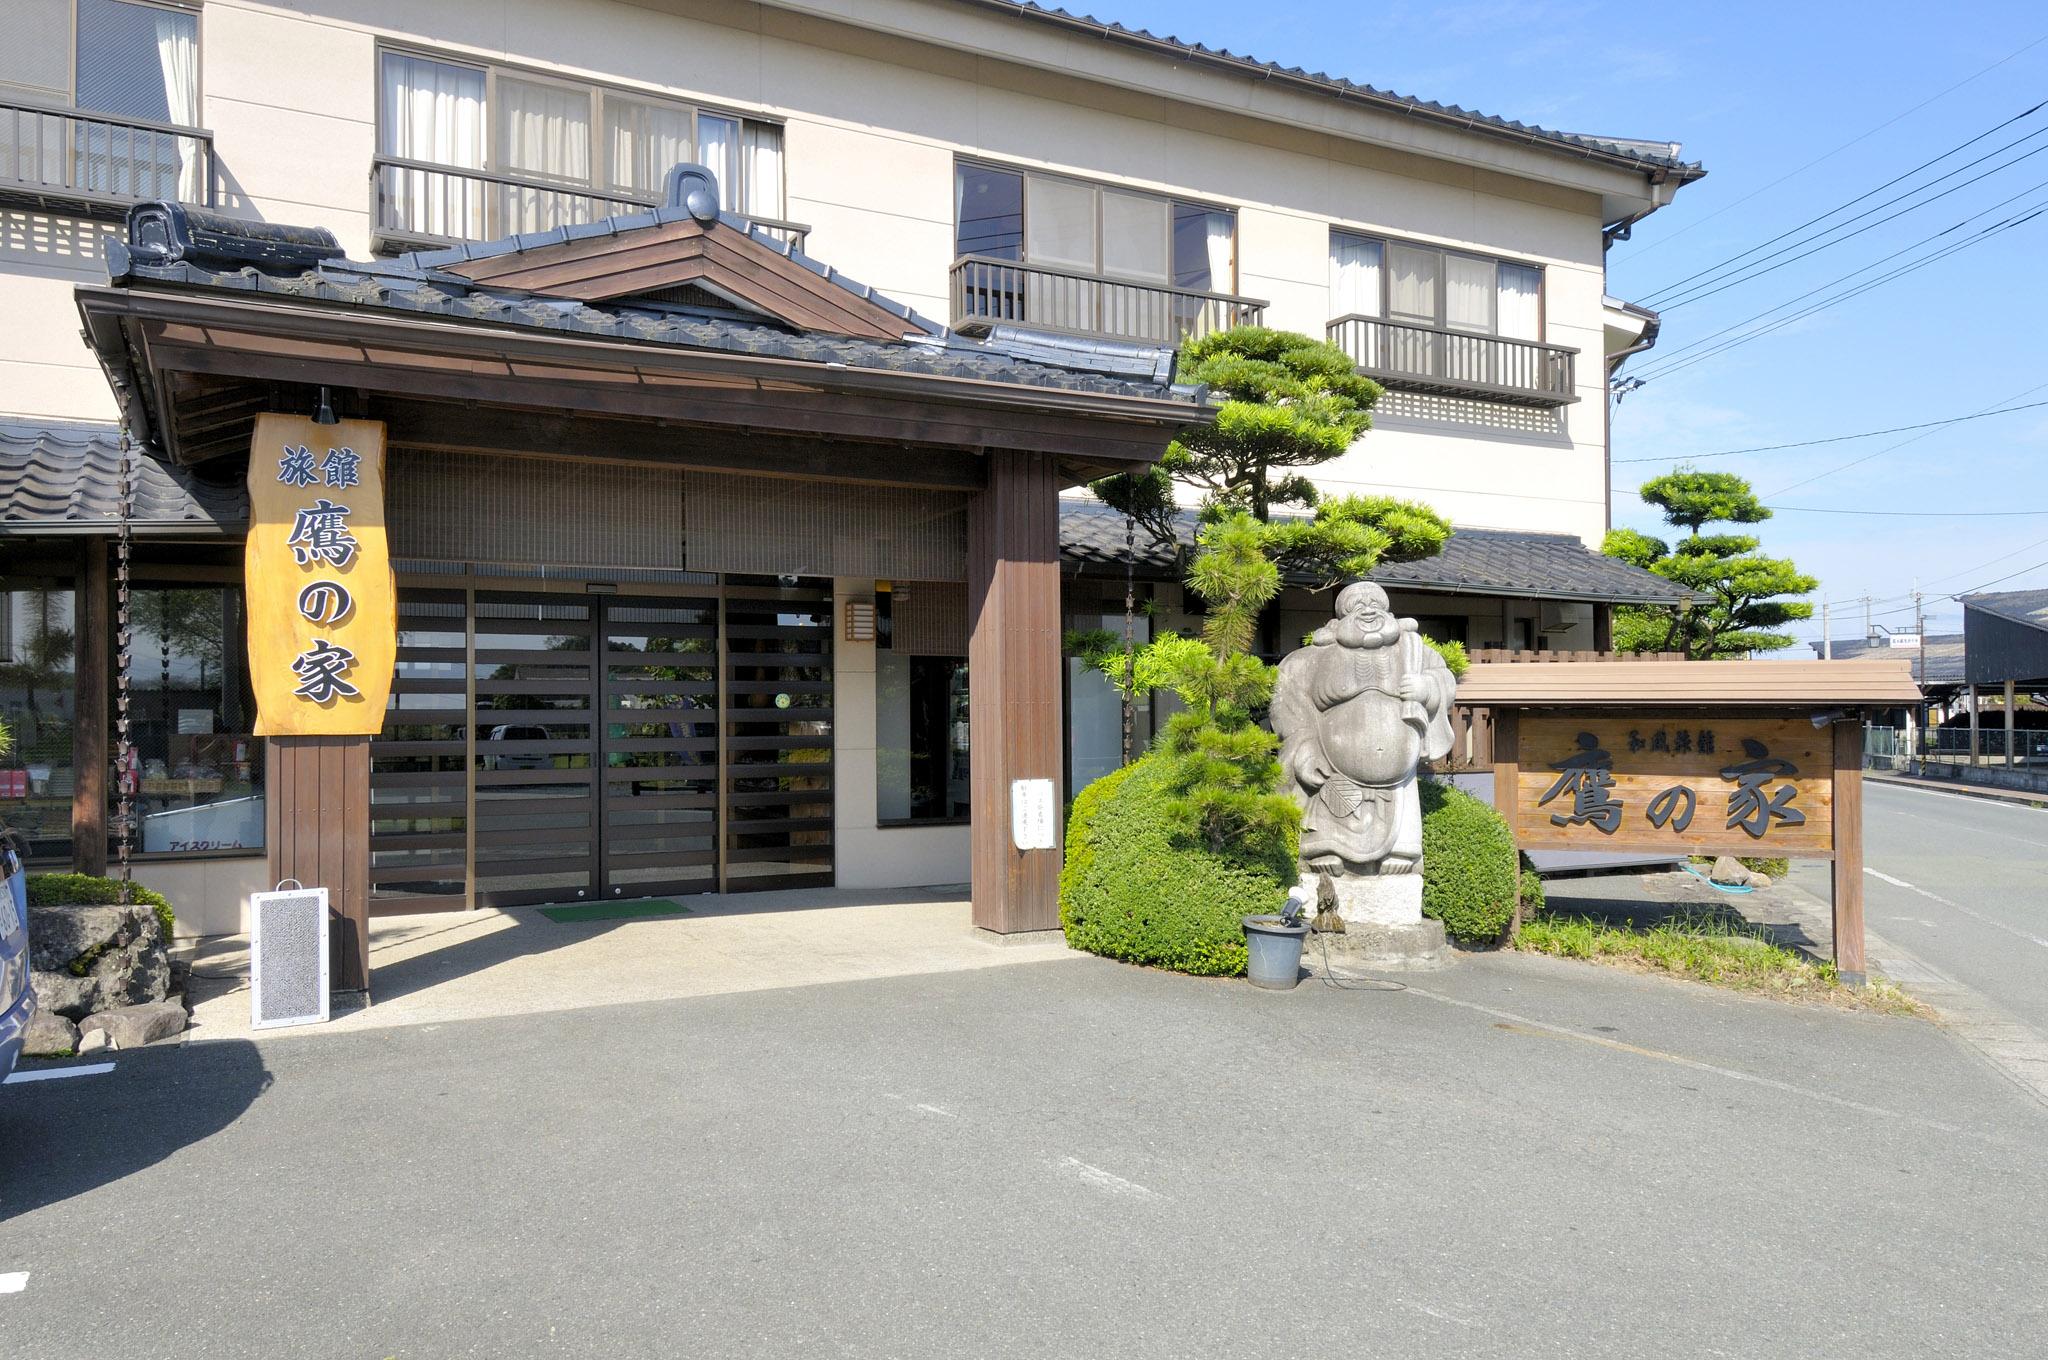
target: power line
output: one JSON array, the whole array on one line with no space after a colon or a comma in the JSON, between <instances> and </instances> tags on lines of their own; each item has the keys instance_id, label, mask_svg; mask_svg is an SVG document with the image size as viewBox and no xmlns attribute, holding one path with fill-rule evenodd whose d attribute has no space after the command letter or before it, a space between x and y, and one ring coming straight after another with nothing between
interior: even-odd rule
<instances>
[{"instance_id":1,"label":"power line","mask_svg":"<svg viewBox=\"0 0 2048 1360\"><path fill-rule=\"evenodd\" d=\"M1658 307L1657 299L1688 290L1686 286L1709 275L1717 275L1754 255L1902 182L1995 133L2038 112L2048 101L2043 102L2004 120L1877 186L1761 243L1655 290L1644 299L1645 305ZM2038 129L1929 182L1876 205L1855 217L1826 230L1831 232L1880 210L1889 204L1911 196L2039 135Z\"/></svg>"},{"instance_id":2,"label":"power line","mask_svg":"<svg viewBox=\"0 0 2048 1360\"><path fill-rule=\"evenodd\" d=\"M1921 247L1953 233L1972 221L1996 211L2048 186L2048 181L2041 181L2007 198L1969 215L1945 228L1765 310L1677 348L1655 355L1640 367L1653 370L1720 337L1773 314Z\"/></svg>"},{"instance_id":3,"label":"power line","mask_svg":"<svg viewBox=\"0 0 2048 1360\"><path fill-rule=\"evenodd\" d=\"M1777 489L1762 497L1767 501L1845 470L1868 462L1887 453L1927 437L1929 432L1923 432L1879 449L1871 453ZM2048 383L2041 383L1992 405L1996 406L2010 404L2034 393L2048 388Z\"/></svg>"},{"instance_id":4,"label":"power line","mask_svg":"<svg viewBox=\"0 0 2048 1360\"><path fill-rule=\"evenodd\" d=\"M1945 518L2020 517L2048 515L2048 509L1989 511L1905 511L1773 505L1771 509L1775 512L1809 513L1847 515L1928 518Z\"/></svg>"},{"instance_id":5,"label":"power line","mask_svg":"<svg viewBox=\"0 0 2048 1360\"><path fill-rule=\"evenodd\" d=\"M1878 125L1734 201L1681 227L1666 233L1655 240L1630 253L1631 260L1651 252L1768 191L1796 177L1884 130L2048 41L2048 35L2043 35Z\"/></svg>"},{"instance_id":6,"label":"power line","mask_svg":"<svg viewBox=\"0 0 2048 1360\"><path fill-rule=\"evenodd\" d=\"M1852 434L1770 445L1684 455L1680 458L1648 457L1612 460L1617 465L1670 461L1674 463L1825 445L1916 430L1936 428L2007 413L2048 407L2048 400L2044 400L1954 417Z\"/></svg>"},{"instance_id":7,"label":"power line","mask_svg":"<svg viewBox=\"0 0 2048 1360\"><path fill-rule=\"evenodd\" d=\"M1775 332L1807 317L1859 296L1882 285L2030 221L2048 209L2048 205L2037 205L2027 213L1986 227L1966 238L1812 305L1798 312L1720 343L1700 354L1680 359L1642 375L1642 382L1670 375Z\"/></svg>"}]
</instances>

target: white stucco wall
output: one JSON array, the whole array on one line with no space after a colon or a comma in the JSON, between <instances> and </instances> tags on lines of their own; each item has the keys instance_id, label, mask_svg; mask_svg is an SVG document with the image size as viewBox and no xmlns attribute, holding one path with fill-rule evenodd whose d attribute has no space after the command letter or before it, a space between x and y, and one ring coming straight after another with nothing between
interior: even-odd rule
<instances>
[{"instance_id":1,"label":"white stucco wall","mask_svg":"<svg viewBox=\"0 0 2048 1360\"><path fill-rule=\"evenodd\" d=\"M269 220L328 227L359 258L369 246L369 162L375 148L379 42L599 79L785 120L787 215L811 225L810 253L936 318L946 319L954 156L964 154L1219 201L1239 209L1239 292L1270 302L1269 323L1320 335L1330 316L1327 239L1334 224L1510 257L1544 266L1548 341L1580 347L1578 403L1549 419L1484 403L1390 397L1372 433L1322 474L1331 491L1382 491L1425 499L1463 525L1567 531L1596 541L1605 524L1601 372L1602 196L1650 192L1613 169L1198 69L928 0L881 0L858 7L863 22L904 32L940 24L958 52L836 22L831 4L734 0L511 0L309 0L297 5L211 0L201 15L202 121L215 132L223 206ZM7 213L0 243L0 309L14 322L0 338L0 415L107 420L114 411L97 368L79 343L70 287L104 273L91 239L110 228ZM1370 145L1335 133L1370 133Z\"/></svg>"}]
</instances>

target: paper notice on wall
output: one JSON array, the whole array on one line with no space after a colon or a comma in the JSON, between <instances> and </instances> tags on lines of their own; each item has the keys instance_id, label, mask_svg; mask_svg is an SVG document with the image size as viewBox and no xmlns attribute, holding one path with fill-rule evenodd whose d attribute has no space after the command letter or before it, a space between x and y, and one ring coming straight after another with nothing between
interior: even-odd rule
<instances>
[{"instance_id":1,"label":"paper notice on wall","mask_svg":"<svg viewBox=\"0 0 2048 1360\"><path fill-rule=\"evenodd\" d=\"M1054 848L1056 843L1056 823L1054 782L1050 779L1019 779L1011 783L1011 805L1013 840L1016 849L1022 851Z\"/></svg>"}]
</instances>

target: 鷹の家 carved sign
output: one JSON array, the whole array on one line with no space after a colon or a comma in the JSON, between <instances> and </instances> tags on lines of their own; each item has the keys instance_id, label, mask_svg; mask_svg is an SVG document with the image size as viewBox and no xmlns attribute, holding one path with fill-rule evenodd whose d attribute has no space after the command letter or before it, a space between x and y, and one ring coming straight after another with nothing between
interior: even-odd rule
<instances>
[{"instance_id":1,"label":"\u9df9\u306e\u5bb6 carved sign","mask_svg":"<svg viewBox=\"0 0 2048 1360\"><path fill-rule=\"evenodd\" d=\"M1514 797L1514 830L1524 848L1667 850L1674 854L1801 855L1833 849L1833 734L1802 719L1691 716L1647 712L1559 717L1523 716Z\"/></svg>"}]
</instances>

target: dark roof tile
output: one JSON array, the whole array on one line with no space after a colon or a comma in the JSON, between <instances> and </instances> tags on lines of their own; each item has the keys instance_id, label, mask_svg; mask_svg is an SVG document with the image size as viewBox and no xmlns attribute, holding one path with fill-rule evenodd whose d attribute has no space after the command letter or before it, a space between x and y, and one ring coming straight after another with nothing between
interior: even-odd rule
<instances>
[{"instance_id":1,"label":"dark roof tile","mask_svg":"<svg viewBox=\"0 0 2048 1360\"><path fill-rule=\"evenodd\" d=\"M112 534L119 523L119 437L116 429L96 426L38 427L0 426L0 534L100 531ZM155 450L144 447L133 463L137 476L130 524L140 533L239 530L247 518L246 492L241 482L210 482L162 460Z\"/></svg>"}]
</instances>

